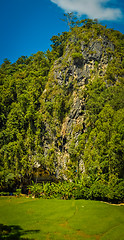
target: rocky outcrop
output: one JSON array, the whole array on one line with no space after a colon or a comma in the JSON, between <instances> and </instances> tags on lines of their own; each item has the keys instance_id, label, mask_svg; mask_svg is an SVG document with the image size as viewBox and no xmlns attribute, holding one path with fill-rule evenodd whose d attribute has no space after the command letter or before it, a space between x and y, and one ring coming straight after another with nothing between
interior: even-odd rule
<instances>
[{"instance_id":1,"label":"rocky outcrop","mask_svg":"<svg viewBox=\"0 0 124 240\"><path fill-rule=\"evenodd\" d=\"M87 45L83 40L80 45L80 54L82 54L82 58L77 57L74 59L72 55L72 49L67 45L64 55L62 57L55 61L54 65L50 73L49 82L50 86L56 87L55 85L63 89L65 95L69 95L71 100L70 108L69 112L65 116L59 128L59 136L57 136L57 122L55 123L54 128L54 135L51 130L49 124L46 120L46 132L49 132L49 137L44 143L44 154L47 155L51 145L55 152L56 158L54 161L56 176L62 178L67 179L68 164L70 160L69 149L70 144L73 138L75 142L75 145L78 140L78 136L85 131L85 98L83 94L85 87L89 80L93 81L94 78L99 76L101 77L105 75L106 70L108 63L112 59L112 55L108 54L108 49L114 52L114 45L105 37L99 37L99 39L91 39ZM82 172L85 171L83 161L79 162L79 167ZM52 94L51 103L54 97Z\"/></svg>"}]
</instances>

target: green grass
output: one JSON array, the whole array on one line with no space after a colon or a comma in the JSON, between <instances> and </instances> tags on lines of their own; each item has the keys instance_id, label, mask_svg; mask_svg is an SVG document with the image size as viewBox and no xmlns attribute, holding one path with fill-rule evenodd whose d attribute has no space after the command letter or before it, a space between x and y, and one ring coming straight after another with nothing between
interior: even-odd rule
<instances>
[{"instance_id":1,"label":"green grass","mask_svg":"<svg viewBox=\"0 0 124 240\"><path fill-rule=\"evenodd\" d=\"M0 197L0 239L9 240L19 240L23 239L42 240L87 240L124 240L124 206L120 206L110 205L102 202L87 200L59 200L51 199L53 200L36 199L26 198L4 197Z\"/></svg>"}]
</instances>

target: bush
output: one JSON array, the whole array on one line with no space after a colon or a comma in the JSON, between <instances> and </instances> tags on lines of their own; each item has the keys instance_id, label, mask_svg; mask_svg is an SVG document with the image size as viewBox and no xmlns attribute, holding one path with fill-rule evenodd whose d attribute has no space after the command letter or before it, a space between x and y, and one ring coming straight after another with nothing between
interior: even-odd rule
<instances>
[{"instance_id":1,"label":"bush","mask_svg":"<svg viewBox=\"0 0 124 240\"><path fill-rule=\"evenodd\" d=\"M40 196L42 192L42 186L39 184L33 183L32 181L32 185L28 186L29 193L28 191L29 195L31 195L35 197L40 197Z\"/></svg>"},{"instance_id":2,"label":"bush","mask_svg":"<svg viewBox=\"0 0 124 240\"><path fill-rule=\"evenodd\" d=\"M78 52L74 52L73 54L72 52L72 57L74 60L78 59L83 60L84 59L82 53Z\"/></svg>"},{"instance_id":3,"label":"bush","mask_svg":"<svg viewBox=\"0 0 124 240\"><path fill-rule=\"evenodd\" d=\"M109 189L108 200L115 203L119 203L124 202L124 180L123 180L117 184L116 185L112 187L110 185Z\"/></svg>"},{"instance_id":4,"label":"bush","mask_svg":"<svg viewBox=\"0 0 124 240\"><path fill-rule=\"evenodd\" d=\"M105 201L106 200L107 200L108 193L109 191L108 186L104 183L100 181L95 182L91 187L90 190L90 199L101 200Z\"/></svg>"},{"instance_id":5,"label":"bush","mask_svg":"<svg viewBox=\"0 0 124 240\"><path fill-rule=\"evenodd\" d=\"M46 199L54 198L63 199L90 199L106 201L117 202L116 203L124 201L124 194L123 196L124 190L124 181L122 181L112 188L108 187L107 183L105 183L101 181L98 181L93 183L91 187L85 186L84 186L82 182L65 182L53 183L55 182L49 183L38 184L32 183L28 188L29 190L29 194L35 197L40 197Z\"/></svg>"},{"instance_id":6,"label":"bush","mask_svg":"<svg viewBox=\"0 0 124 240\"><path fill-rule=\"evenodd\" d=\"M21 189L16 189L16 192L12 193L17 197L20 197L21 195Z\"/></svg>"},{"instance_id":7,"label":"bush","mask_svg":"<svg viewBox=\"0 0 124 240\"><path fill-rule=\"evenodd\" d=\"M0 196L9 196L10 195L9 192L0 192Z\"/></svg>"}]
</instances>

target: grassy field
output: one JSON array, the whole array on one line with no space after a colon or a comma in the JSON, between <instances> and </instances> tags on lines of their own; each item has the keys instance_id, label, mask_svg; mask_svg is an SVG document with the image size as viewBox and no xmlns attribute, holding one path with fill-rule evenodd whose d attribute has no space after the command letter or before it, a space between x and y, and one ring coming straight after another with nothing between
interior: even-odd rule
<instances>
[{"instance_id":1,"label":"grassy field","mask_svg":"<svg viewBox=\"0 0 124 240\"><path fill-rule=\"evenodd\" d=\"M51 200L35 199L27 198L5 197L0 197L0 240L19 240L23 239L42 240L87 240L124 240L124 206L111 205L101 202L86 200Z\"/></svg>"}]
</instances>

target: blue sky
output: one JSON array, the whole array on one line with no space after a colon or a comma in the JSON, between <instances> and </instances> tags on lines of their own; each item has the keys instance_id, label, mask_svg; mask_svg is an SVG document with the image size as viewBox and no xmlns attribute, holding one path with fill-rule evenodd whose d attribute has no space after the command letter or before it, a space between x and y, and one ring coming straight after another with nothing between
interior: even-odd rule
<instances>
[{"instance_id":1,"label":"blue sky","mask_svg":"<svg viewBox=\"0 0 124 240\"><path fill-rule=\"evenodd\" d=\"M62 20L64 12L75 12L83 16L81 18L98 18L103 25L107 24L108 27L113 28L120 31L124 33L124 0L0 0L0 64L2 64L5 58L8 58L11 62L15 62L20 56L29 56L40 51L45 51L49 48L51 43L50 39L52 36L62 32L68 30L66 25Z\"/></svg>"}]
</instances>

